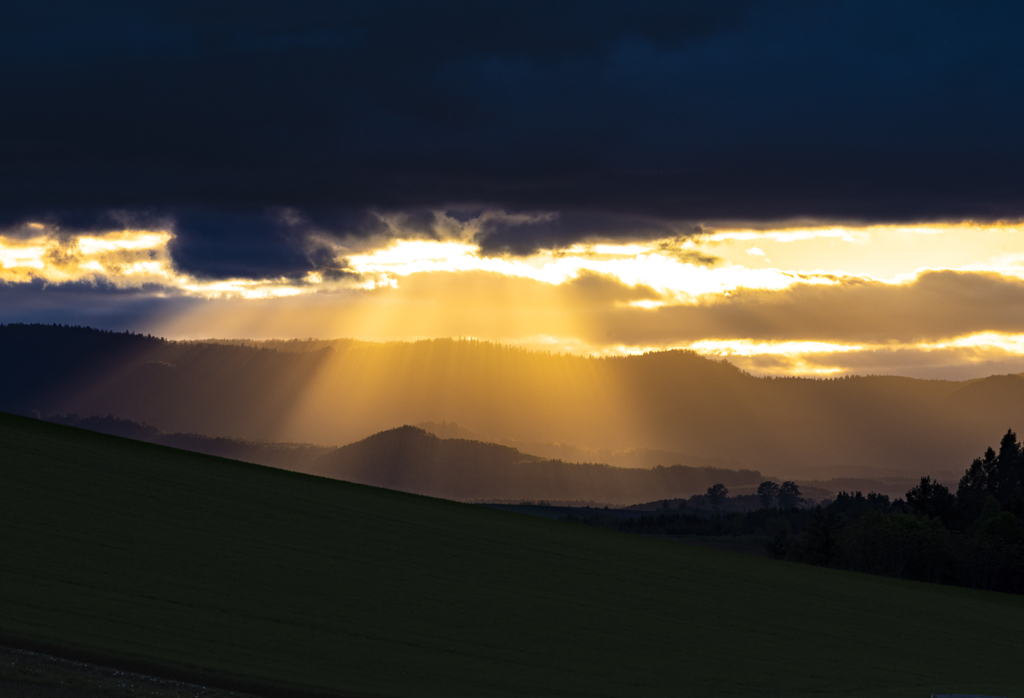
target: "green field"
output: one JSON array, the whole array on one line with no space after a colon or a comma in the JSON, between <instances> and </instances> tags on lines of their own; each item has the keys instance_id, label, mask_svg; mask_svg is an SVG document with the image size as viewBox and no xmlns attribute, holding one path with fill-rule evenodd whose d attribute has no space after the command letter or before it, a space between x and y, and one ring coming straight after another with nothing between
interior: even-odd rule
<instances>
[{"instance_id":1,"label":"green field","mask_svg":"<svg viewBox=\"0 0 1024 698\"><path fill-rule=\"evenodd\" d=\"M298 693L366 696L927 696L933 692L1021 695L1024 598L866 576L688 546L249 465L0 414L0 643L267 695Z\"/></svg>"}]
</instances>

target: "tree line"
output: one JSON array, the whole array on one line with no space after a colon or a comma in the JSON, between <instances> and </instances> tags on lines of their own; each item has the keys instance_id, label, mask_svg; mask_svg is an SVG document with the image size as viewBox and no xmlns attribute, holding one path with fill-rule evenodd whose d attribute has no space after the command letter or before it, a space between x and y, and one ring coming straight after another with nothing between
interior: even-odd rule
<instances>
[{"instance_id":1,"label":"tree line","mask_svg":"<svg viewBox=\"0 0 1024 698\"><path fill-rule=\"evenodd\" d=\"M1020 594L1024 592L1024 447L1010 429L1000 442L998 450L990 448L967 468L955 492L926 476L902 498L892 501L884 493L844 492L813 507L804 507L797 484L765 482L758 487L759 508L748 512L719 513L729 491L722 485L713 485L704 497L711 504L712 516L681 508L624 520L598 513L576 521L641 534L682 535L745 535L763 538L770 557L893 577Z\"/></svg>"}]
</instances>

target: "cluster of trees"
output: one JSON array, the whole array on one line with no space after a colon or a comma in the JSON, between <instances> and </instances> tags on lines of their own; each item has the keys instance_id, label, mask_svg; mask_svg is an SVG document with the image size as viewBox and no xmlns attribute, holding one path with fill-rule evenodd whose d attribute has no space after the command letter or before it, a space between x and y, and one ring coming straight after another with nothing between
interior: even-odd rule
<instances>
[{"instance_id":1,"label":"cluster of trees","mask_svg":"<svg viewBox=\"0 0 1024 698\"><path fill-rule=\"evenodd\" d=\"M836 498L809 509L800 507L799 488L792 483L763 483L758 491L762 508L753 511L704 517L680 511L659 513L625 521L597 515L581 522L635 533L679 535L748 535L766 538L766 547L771 557L895 577L1024 594L1024 448L1012 430L1007 432L997 450L990 448L970 465L955 492L926 476L901 499L890 501L888 495L841 492ZM708 498L726 496L727 489L715 486L708 490Z\"/></svg>"},{"instance_id":2,"label":"cluster of trees","mask_svg":"<svg viewBox=\"0 0 1024 698\"><path fill-rule=\"evenodd\" d=\"M687 499L661 500L660 508L664 511L677 509L684 514L695 514L703 516L753 511L759 508L770 508L777 506L786 509L805 505L809 502L801 494L799 486L790 480L780 484L770 481L760 483L756 494L729 496L730 489L723 483L717 483L708 488L704 494L693 495ZM645 509L653 502L643 505L638 505L630 508Z\"/></svg>"},{"instance_id":3,"label":"cluster of trees","mask_svg":"<svg viewBox=\"0 0 1024 698\"><path fill-rule=\"evenodd\" d=\"M829 506L813 509L811 519L791 528L796 535L777 534L766 546L773 557L896 577L1024 594L1024 530L1021 526L1019 502L1013 499L1002 501L989 491L985 491L980 503L953 493L939 483L923 478L920 484L908 492L907 499L890 503L885 495L841 493Z\"/></svg>"},{"instance_id":4,"label":"cluster of trees","mask_svg":"<svg viewBox=\"0 0 1024 698\"><path fill-rule=\"evenodd\" d=\"M764 481L759 486L757 492L762 508L769 509L776 505L783 509L791 509L804 503L798 485L792 481L785 481L780 485L771 481Z\"/></svg>"}]
</instances>

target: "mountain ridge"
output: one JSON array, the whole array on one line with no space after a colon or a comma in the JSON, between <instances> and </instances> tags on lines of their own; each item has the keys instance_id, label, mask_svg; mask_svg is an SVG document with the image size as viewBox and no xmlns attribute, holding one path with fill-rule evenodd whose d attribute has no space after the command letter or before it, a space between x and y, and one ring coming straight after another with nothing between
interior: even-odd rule
<instances>
[{"instance_id":1,"label":"mountain ridge","mask_svg":"<svg viewBox=\"0 0 1024 698\"><path fill-rule=\"evenodd\" d=\"M923 470L959 472L1000 432L1024 425L1024 382L1012 375L965 382L870 376L826 380L757 378L728 364L683 351L596 358L540 353L472 340L425 340L413 343L319 342L307 352L234 344L182 342L64 327L0 325L0 409L43 414L108 414L160 426L165 431L244 439L344 445L398 424L454 421L491 442L534 444L572 444L591 449L644 449L722 459L787 478L853 476L871 471L874 476L914 476Z\"/></svg>"},{"instance_id":2,"label":"mountain ridge","mask_svg":"<svg viewBox=\"0 0 1024 698\"><path fill-rule=\"evenodd\" d=\"M521 479L509 489L498 484L490 489L461 495L442 489L433 492L438 496L466 501L517 502L534 500L576 502L605 505L632 506L607 480L607 473L616 473L617 480L638 482L648 476L642 474L628 475L620 470L652 470L658 466L627 467L595 460L573 460L530 453L509 444L493 444L465 436L468 432L451 423L447 425L448 433L463 433L461 437L445 437L422 425L400 427L384 431L340 448L311 444L239 440L194 434L164 433L154 426L108 416L51 415L44 421L194 452L306 473L321 472L314 462L341 450L365 449L386 467L394 467L395 459L374 452L373 444L411 430L420 430L453 444L449 446L472 444L480 451L507 455L497 460L499 469L510 463L533 463L563 473L560 479L565 483L561 490L538 489L537 483L520 469L517 473ZM660 501L664 499L700 495L712 484L726 484L733 493L751 495L762 480L781 482L781 478L748 469L723 467L714 463L699 465L668 461L670 470L677 477L668 479L669 489L663 490L653 486L624 490ZM816 501L834 497L841 490L876 491L899 499L917 482L916 478L848 478L826 480L801 479L798 483L806 496ZM407 489L410 485L372 473L373 465L362 459L363 467L371 467L371 473L324 474L330 477L391 486L397 489ZM475 457L472 468L485 473L496 463L493 458ZM577 496L581 490L603 492L606 499L599 502ZM402 464L405 469L421 469L421 460L415 458ZM509 473L503 473L494 483L507 482ZM955 485L956 477L945 477L946 481Z\"/></svg>"}]
</instances>

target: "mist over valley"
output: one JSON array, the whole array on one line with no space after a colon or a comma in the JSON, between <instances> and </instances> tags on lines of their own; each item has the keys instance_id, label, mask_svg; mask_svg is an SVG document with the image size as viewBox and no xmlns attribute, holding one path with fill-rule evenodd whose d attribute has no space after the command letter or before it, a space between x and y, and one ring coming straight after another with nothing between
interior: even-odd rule
<instances>
[{"instance_id":1,"label":"mist over valley","mask_svg":"<svg viewBox=\"0 0 1024 698\"><path fill-rule=\"evenodd\" d=\"M993 424L1012 427L1024 420L1024 379L1013 374L963 382L880 376L840 378L835 380L758 378L726 364L681 351L603 359L540 353L469 340L430 340L416 343L294 342L278 345L175 342L145 336L67 327L7 325L0 328L0 360L9 368L0 375L2 409L42 415L107 415L156 426L163 432L340 446L404 424L454 422L481 440L524 445L565 444L577 448L562 455L605 454L650 449L654 460L702 459L694 465L757 469L783 477L822 479L841 476L914 477L923 469L938 477L954 475L992 440ZM634 461L630 464L650 467L659 463Z\"/></svg>"}]
</instances>

